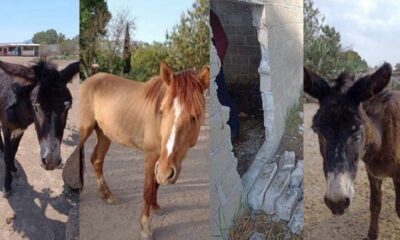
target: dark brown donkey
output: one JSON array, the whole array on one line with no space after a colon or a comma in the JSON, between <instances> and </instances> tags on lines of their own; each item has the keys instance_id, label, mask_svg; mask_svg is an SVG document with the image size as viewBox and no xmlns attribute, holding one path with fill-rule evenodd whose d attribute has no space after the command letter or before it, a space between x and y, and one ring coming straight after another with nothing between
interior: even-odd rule
<instances>
[{"instance_id":1,"label":"dark brown donkey","mask_svg":"<svg viewBox=\"0 0 400 240\"><path fill-rule=\"evenodd\" d=\"M390 64L385 63L373 74L362 77L356 81L344 73L337 78L334 85L330 86L325 80L308 69L304 68L304 91L319 100L320 107L314 117L312 127L319 137L320 151L323 158L323 168L327 182L327 191L324 199L326 204L335 215L342 215L350 204L354 192L353 185L357 170L358 161L360 157L365 163L370 184L370 208L371 214L370 225L367 239L378 239L378 218L381 210L382 198L381 184L384 178L391 177L395 186L396 198L396 211L400 218L400 91L384 90L390 80L392 71Z\"/></svg>"},{"instance_id":2,"label":"dark brown donkey","mask_svg":"<svg viewBox=\"0 0 400 240\"><path fill-rule=\"evenodd\" d=\"M17 171L14 160L21 139L25 129L34 122L40 147L41 163L46 170L52 170L61 163L60 148L63 133L66 123L68 111L72 102L72 97L66 85L79 70L79 62L72 63L63 70L59 72L55 66L42 59L30 67L0 61L0 118L4 139L4 152L5 170L4 189L3 196L8 197L11 192L12 174Z\"/></svg>"}]
</instances>

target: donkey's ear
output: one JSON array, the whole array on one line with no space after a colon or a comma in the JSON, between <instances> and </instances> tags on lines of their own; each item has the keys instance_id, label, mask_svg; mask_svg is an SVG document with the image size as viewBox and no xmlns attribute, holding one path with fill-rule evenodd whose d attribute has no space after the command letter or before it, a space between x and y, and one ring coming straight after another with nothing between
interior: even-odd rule
<instances>
[{"instance_id":1,"label":"donkey's ear","mask_svg":"<svg viewBox=\"0 0 400 240\"><path fill-rule=\"evenodd\" d=\"M170 84L171 80L173 77L173 72L169 66L164 62L161 62L160 65L160 76L163 81L168 85Z\"/></svg>"},{"instance_id":2,"label":"donkey's ear","mask_svg":"<svg viewBox=\"0 0 400 240\"><path fill-rule=\"evenodd\" d=\"M25 86L33 84L35 81L35 74L34 70L28 67L26 67L22 65L4 62L0 60L0 68L10 75L12 75L15 82L21 86Z\"/></svg>"},{"instance_id":3,"label":"donkey's ear","mask_svg":"<svg viewBox=\"0 0 400 240\"><path fill-rule=\"evenodd\" d=\"M349 90L347 94L350 98L354 99L355 101L359 103L368 99L376 95L382 91L388 84L391 78L392 72L392 66L388 63L384 63L380 68L371 75L362 78L355 83Z\"/></svg>"},{"instance_id":4,"label":"donkey's ear","mask_svg":"<svg viewBox=\"0 0 400 240\"><path fill-rule=\"evenodd\" d=\"M79 71L79 61L70 64L62 70L60 72L60 76L62 81L66 84L69 82L71 82L73 78Z\"/></svg>"},{"instance_id":5,"label":"donkey's ear","mask_svg":"<svg viewBox=\"0 0 400 240\"><path fill-rule=\"evenodd\" d=\"M319 99L317 100L322 100L328 92L329 92L330 88L329 84L321 77L312 71L304 67L304 91L309 94L313 97Z\"/></svg>"},{"instance_id":6,"label":"donkey's ear","mask_svg":"<svg viewBox=\"0 0 400 240\"><path fill-rule=\"evenodd\" d=\"M209 86L210 84L210 67L208 66L204 66L200 72L198 74L198 78L202 86L204 92Z\"/></svg>"}]
</instances>

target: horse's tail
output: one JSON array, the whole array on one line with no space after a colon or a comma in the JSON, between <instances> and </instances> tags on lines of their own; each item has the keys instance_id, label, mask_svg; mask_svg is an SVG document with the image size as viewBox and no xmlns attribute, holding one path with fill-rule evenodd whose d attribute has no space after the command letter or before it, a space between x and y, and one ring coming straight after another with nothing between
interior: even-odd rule
<instances>
[{"instance_id":1,"label":"horse's tail","mask_svg":"<svg viewBox=\"0 0 400 240\"><path fill-rule=\"evenodd\" d=\"M82 144L79 149L79 172L80 186L80 190L82 191L84 184L84 174L85 170L84 155L84 144Z\"/></svg>"}]
</instances>

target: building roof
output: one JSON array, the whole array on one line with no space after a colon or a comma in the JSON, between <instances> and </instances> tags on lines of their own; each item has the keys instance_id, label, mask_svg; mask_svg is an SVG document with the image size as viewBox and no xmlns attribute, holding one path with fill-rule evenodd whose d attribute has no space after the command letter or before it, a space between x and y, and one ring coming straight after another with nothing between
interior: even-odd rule
<instances>
[{"instance_id":1,"label":"building roof","mask_svg":"<svg viewBox=\"0 0 400 240\"><path fill-rule=\"evenodd\" d=\"M36 44L30 43L29 44L25 43L0 43L0 47L10 47L25 46L40 46L40 44Z\"/></svg>"}]
</instances>

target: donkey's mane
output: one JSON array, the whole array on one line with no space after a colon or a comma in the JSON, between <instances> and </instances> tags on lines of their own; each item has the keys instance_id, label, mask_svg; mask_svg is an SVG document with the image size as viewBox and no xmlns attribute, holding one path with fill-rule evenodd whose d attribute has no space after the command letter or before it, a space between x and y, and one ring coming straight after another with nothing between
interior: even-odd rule
<instances>
[{"instance_id":1,"label":"donkey's mane","mask_svg":"<svg viewBox=\"0 0 400 240\"><path fill-rule=\"evenodd\" d=\"M174 78L171 82L169 86L169 90L166 89L166 85L162 79L158 76L154 76L149 80L149 84L146 90L146 99L151 102L155 102L155 111L159 111L162 104L169 109L173 106L173 102L176 97L182 106L184 110L182 113L184 117L194 117L199 120L204 114L205 103L202 93L203 92L201 83L196 79L197 72L193 70L186 70L181 72L174 74Z\"/></svg>"},{"instance_id":2,"label":"donkey's mane","mask_svg":"<svg viewBox=\"0 0 400 240\"><path fill-rule=\"evenodd\" d=\"M351 75L346 72L342 72L335 80L333 87L336 91L339 91L343 93L347 92L351 86L355 83L354 79L354 75Z\"/></svg>"},{"instance_id":3,"label":"donkey's mane","mask_svg":"<svg viewBox=\"0 0 400 240\"><path fill-rule=\"evenodd\" d=\"M59 72L57 71L57 67L52 63L51 63L45 58L41 58L32 66L31 67L32 69L35 73L35 80L43 87L55 87L62 83L61 82L53 81L51 80L58 79Z\"/></svg>"}]
</instances>

